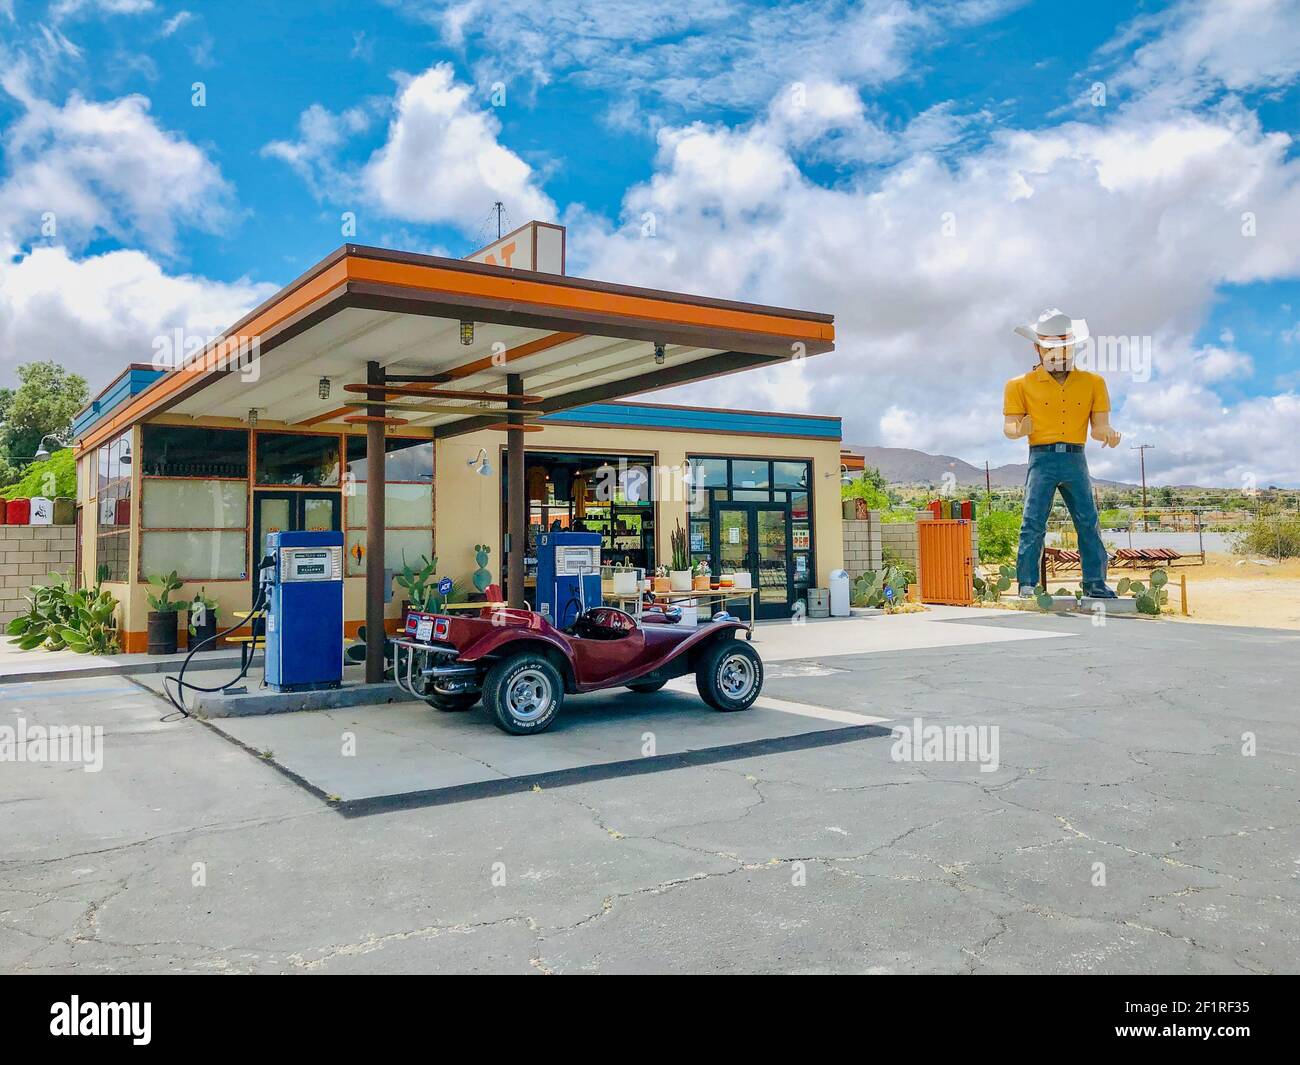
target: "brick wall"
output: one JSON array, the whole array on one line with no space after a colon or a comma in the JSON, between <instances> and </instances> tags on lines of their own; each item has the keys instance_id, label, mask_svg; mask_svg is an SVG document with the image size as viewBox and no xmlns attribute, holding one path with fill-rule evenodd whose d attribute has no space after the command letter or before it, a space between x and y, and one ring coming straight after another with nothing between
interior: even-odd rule
<instances>
[{"instance_id":1,"label":"brick wall","mask_svg":"<svg viewBox=\"0 0 1300 1065\"><path fill-rule=\"evenodd\" d=\"M70 573L75 563L75 526L16 526L0 525L0 623L5 624L14 617L26 611L28 605L23 596L31 585L45 583L50 572Z\"/></svg>"}]
</instances>

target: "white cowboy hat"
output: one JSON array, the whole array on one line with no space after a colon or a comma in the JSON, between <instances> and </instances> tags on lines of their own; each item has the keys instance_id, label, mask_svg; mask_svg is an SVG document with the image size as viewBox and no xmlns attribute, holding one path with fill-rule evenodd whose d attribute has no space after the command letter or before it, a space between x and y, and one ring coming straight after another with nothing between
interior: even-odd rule
<instances>
[{"instance_id":1,"label":"white cowboy hat","mask_svg":"<svg viewBox=\"0 0 1300 1065\"><path fill-rule=\"evenodd\" d=\"M1056 309L1050 309L1043 312L1035 323L1016 326L1014 332L1045 348L1065 347L1084 343L1089 337L1089 330L1085 319L1073 319Z\"/></svg>"}]
</instances>

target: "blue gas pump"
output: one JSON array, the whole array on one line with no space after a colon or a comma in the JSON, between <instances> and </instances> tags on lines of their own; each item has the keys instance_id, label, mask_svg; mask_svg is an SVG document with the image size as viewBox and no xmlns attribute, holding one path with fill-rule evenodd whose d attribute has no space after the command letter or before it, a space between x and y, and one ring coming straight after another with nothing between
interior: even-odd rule
<instances>
[{"instance_id":1,"label":"blue gas pump","mask_svg":"<svg viewBox=\"0 0 1300 1065\"><path fill-rule=\"evenodd\" d=\"M264 571L263 579L270 582L265 625L265 681L275 691L302 691L340 687L343 669L343 533L331 531L315 532L271 532L267 537L267 547L274 564Z\"/></svg>"},{"instance_id":2,"label":"blue gas pump","mask_svg":"<svg viewBox=\"0 0 1300 1065\"><path fill-rule=\"evenodd\" d=\"M567 628L581 611L602 605L600 570L601 537L599 533L581 532L548 532L537 535L537 571L536 610L547 618L557 628Z\"/></svg>"}]
</instances>

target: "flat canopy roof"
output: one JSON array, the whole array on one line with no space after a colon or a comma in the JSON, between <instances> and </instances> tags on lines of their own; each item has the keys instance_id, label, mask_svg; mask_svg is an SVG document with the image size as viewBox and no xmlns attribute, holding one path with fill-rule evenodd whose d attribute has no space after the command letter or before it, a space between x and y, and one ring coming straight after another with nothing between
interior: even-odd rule
<instances>
[{"instance_id":1,"label":"flat canopy roof","mask_svg":"<svg viewBox=\"0 0 1300 1065\"><path fill-rule=\"evenodd\" d=\"M344 245L246 316L192 361L163 375L148 388L87 428L77 447L91 448L148 416L163 412L244 419L255 408L260 419L305 428L361 411L346 405L363 398L341 386L365 382L367 363L376 362L390 375L433 375L449 389L499 394L505 400L506 373L522 375L527 392L542 399L532 409L549 413L834 350L832 315L749 304L355 245ZM465 400L437 399L427 411L402 411L409 424L432 428L437 436L454 436L500 422L502 413ZM461 322L475 322L472 344L462 344ZM250 367L233 356L254 347L257 356ZM330 398L318 398L320 377L331 378ZM654 344L666 346L663 365L654 363Z\"/></svg>"}]
</instances>

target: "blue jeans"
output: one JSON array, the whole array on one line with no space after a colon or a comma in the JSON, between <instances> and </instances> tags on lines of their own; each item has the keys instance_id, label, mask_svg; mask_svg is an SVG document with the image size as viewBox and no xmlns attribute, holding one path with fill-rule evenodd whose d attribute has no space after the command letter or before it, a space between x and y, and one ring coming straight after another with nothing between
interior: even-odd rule
<instances>
[{"instance_id":1,"label":"blue jeans","mask_svg":"<svg viewBox=\"0 0 1300 1065\"><path fill-rule=\"evenodd\" d=\"M1103 543L1084 452L1030 451L1017 560L1017 577L1019 585L1037 586L1040 582L1042 553L1047 519L1058 487L1077 531L1085 590L1106 583L1107 554Z\"/></svg>"}]
</instances>

